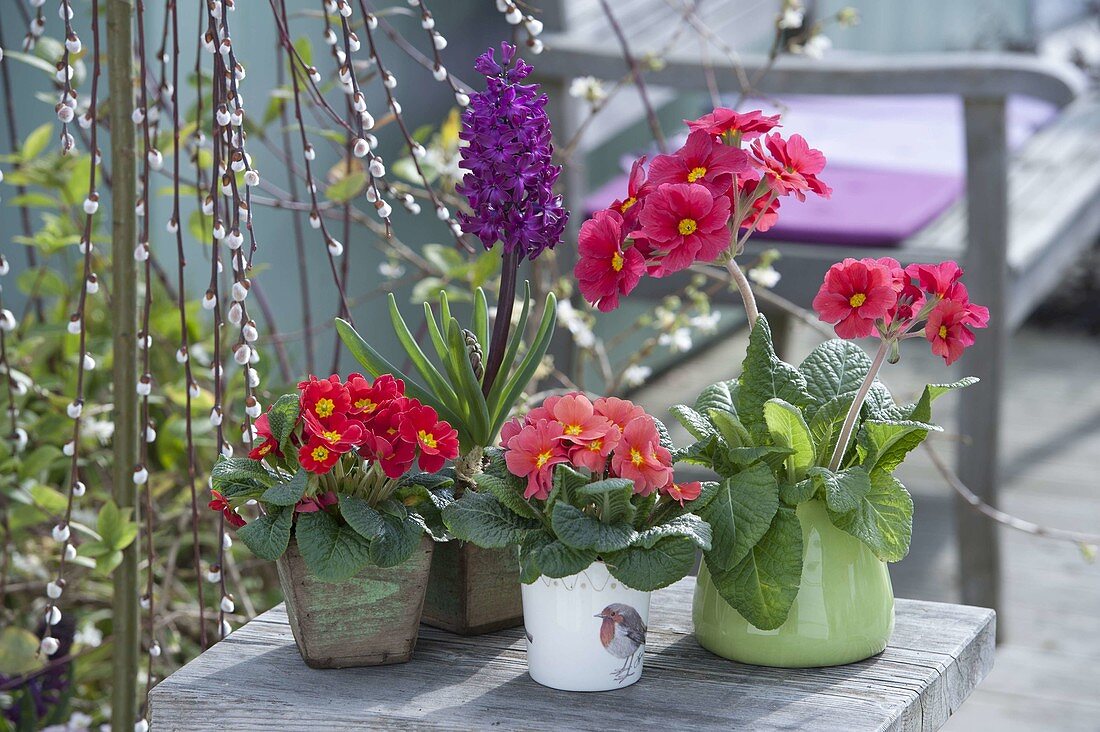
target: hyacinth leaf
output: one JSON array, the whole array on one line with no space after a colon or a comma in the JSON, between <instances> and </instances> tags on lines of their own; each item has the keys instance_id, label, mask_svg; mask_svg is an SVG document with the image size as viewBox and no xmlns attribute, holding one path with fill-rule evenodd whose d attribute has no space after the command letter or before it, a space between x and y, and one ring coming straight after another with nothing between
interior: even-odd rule
<instances>
[{"instance_id":1,"label":"hyacinth leaf","mask_svg":"<svg viewBox=\"0 0 1100 732\"><path fill-rule=\"evenodd\" d=\"M295 533L298 548L310 572L319 579L326 582L340 582L353 576L371 561L370 552L371 543L348 525L339 523L335 517L324 511L298 514Z\"/></svg>"},{"instance_id":2,"label":"hyacinth leaf","mask_svg":"<svg viewBox=\"0 0 1100 732\"><path fill-rule=\"evenodd\" d=\"M785 459L788 480L796 482L802 478L806 469L814 463L815 454L809 429L799 409L777 397L765 403L763 409L764 419L773 440L777 445L790 448L792 452Z\"/></svg>"},{"instance_id":3,"label":"hyacinth leaf","mask_svg":"<svg viewBox=\"0 0 1100 732\"><path fill-rule=\"evenodd\" d=\"M459 393L467 400L471 419L471 426L478 444L485 445L493 439L495 432L490 432L490 418L487 403L481 389L481 384L473 369L466 347L461 328L457 321L452 318L447 325L447 335L448 341L459 379Z\"/></svg>"},{"instance_id":4,"label":"hyacinth leaf","mask_svg":"<svg viewBox=\"0 0 1100 732\"><path fill-rule=\"evenodd\" d=\"M868 472L879 470L890 473L902 462L909 453L923 442L929 431L943 431L940 427L926 423L911 421L890 421L866 420L861 428L858 439L861 448L866 451L861 465Z\"/></svg>"},{"instance_id":5,"label":"hyacinth leaf","mask_svg":"<svg viewBox=\"0 0 1100 732\"><path fill-rule=\"evenodd\" d=\"M448 505L443 511L443 519L447 527L456 538L474 543L483 548L503 548L511 544L520 544L528 531L539 528L538 521L518 515L503 504L492 494L473 491L467 491L462 498Z\"/></svg>"},{"instance_id":6,"label":"hyacinth leaf","mask_svg":"<svg viewBox=\"0 0 1100 732\"><path fill-rule=\"evenodd\" d=\"M700 511L700 517L710 524L713 536L713 548L708 554L708 562L713 569L722 570L738 565L767 532L779 507L779 491L777 482L770 467L762 463L756 463L737 474L721 481L716 495L705 508Z\"/></svg>"},{"instance_id":7,"label":"hyacinth leaf","mask_svg":"<svg viewBox=\"0 0 1100 732\"><path fill-rule=\"evenodd\" d=\"M577 497L591 500L598 507L600 520L606 523L613 523L621 521L633 522L637 510L631 501L634 485L632 480L620 478L610 478L584 485L576 491Z\"/></svg>"},{"instance_id":8,"label":"hyacinth leaf","mask_svg":"<svg viewBox=\"0 0 1100 732\"><path fill-rule=\"evenodd\" d=\"M424 380L440 399L448 401L454 399L454 392L443 376L430 361L420 347L400 313L395 297L391 292L388 297L390 314L393 330L409 359Z\"/></svg>"},{"instance_id":9,"label":"hyacinth leaf","mask_svg":"<svg viewBox=\"0 0 1100 732\"><path fill-rule=\"evenodd\" d=\"M691 572L696 558L696 546L691 539L681 536L668 536L657 541L650 547L639 545L631 546L624 550L608 554L606 559L610 573L621 582L632 589L645 592L657 590L669 586Z\"/></svg>"},{"instance_id":10,"label":"hyacinth leaf","mask_svg":"<svg viewBox=\"0 0 1100 732\"><path fill-rule=\"evenodd\" d=\"M340 495L340 513L349 526L366 539L372 540L382 535L385 529L382 515L377 511L364 499L358 496Z\"/></svg>"},{"instance_id":11,"label":"hyacinth leaf","mask_svg":"<svg viewBox=\"0 0 1100 732\"><path fill-rule=\"evenodd\" d=\"M496 434L506 419L513 406L532 379L550 343L556 323L556 298L553 293L548 293L544 307L543 316L536 334L527 353L507 383L495 408L492 421L492 434Z\"/></svg>"},{"instance_id":12,"label":"hyacinth leaf","mask_svg":"<svg viewBox=\"0 0 1100 732\"><path fill-rule=\"evenodd\" d=\"M769 399L779 398L800 409L806 407L812 400L808 392L805 377L794 367L780 360L774 352L771 334L766 319L761 315L750 335L750 341L744 361L737 394L737 412L741 421L753 434L764 429L763 406Z\"/></svg>"},{"instance_id":13,"label":"hyacinth leaf","mask_svg":"<svg viewBox=\"0 0 1100 732\"><path fill-rule=\"evenodd\" d=\"M455 412L461 416L464 424L473 437L476 430L470 429L474 405L469 399L462 380L462 369L457 356L450 345L447 335L449 321L443 321L443 331L439 330L433 319L429 324L429 332L438 352L445 371L455 394L455 401L452 406ZM465 358L465 351L463 347L462 358Z\"/></svg>"},{"instance_id":14,"label":"hyacinth leaf","mask_svg":"<svg viewBox=\"0 0 1100 732\"><path fill-rule=\"evenodd\" d=\"M694 405L694 409L701 414L706 414L713 410L730 413L736 415L736 407L738 384L736 380L728 380L713 384L705 388L699 395Z\"/></svg>"},{"instance_id":15,"label":"hyacinth leaf","mask_svg":"<svg viewBox=\"0 0 1100 732\"><path fill-rule=\"evenodd\" d=\"M531 302L531 291L529 281L524 281L524 294L519 319L512 329L503 357L499 374L509 374L517 356L526 328L530 314ZM491 387L488 399L491 413L495 414L499 405L499 401L506 384L506 379L498 378ZM490 348L491 344L482 344L486 348Z\"/></svg>"},{"instance_id":16,"label":"hyacinth leaf","mask_svg":"<svg viewBox=\"0 0 1100 732\"><path fill-rule=\"evenodd\" d=\"M712 554L707 554L707 563L716 588L724 599L756 627L763 630L776 629L785 622L798 591L801 577L803 544L801 525L793 508L780 507L766 533L736 565L727 570L716 570L710 560Z\"/></svg>"},{"instance_id":17,"label":"hyacinth leaf","mask_svg":"<svg viewBox=\"0 0 1100 732\"><path fill-rule=\"evenodd\" d=\"M619 551L631 545L637 537L637 533L630 524L625 522L605 523L569 504L559 501L554 506L551 518L552 527L559 540L567 545L577 549L605 552Z\"/></svg>"},{"instance_id":18,"label":"hyacinth leaf","mask_svg":"<svg viewBox=\"0 0 1100 732\"><path fill-rule=\"evenodd\" d=\"M815 448L815 462L820 465L826 465L830 459L841 431L846 416L856 395L851 393L841 395L831 399L822 406L817 409L809 423L810 435ZM845 455L848 446L845 446Z\"/></svg>"},{"instance_id":19,"label":"hyacinth leaf","mask_svg":"<svg viewBox=\"0 0 1100 732\"><path fill-rule=\"evenodd\" d=\"M465 421L446 403L387 360L365 341L347 321L337 318L335 322L337 331L346 347L355 359L360 363L370 376L375 377L388 373L404 382L406 394L436 409L441 419L446 420L460 432L460 442L463 435L469 440L469 435L465 433Z\"/></svg>"},{"instance_id":20,"label":"hyacinth leaf","mask_svg":"<svg viewBox=\"0 0 1100 732\"><path fill-rule=\"evenodd\" d=\"M479 345L484 349L488 348L489 340L489 328L488 305L485 293L482 287L477 287L474 294L473 315L473 326L472 331Z\"/></svg>"},{"instance_id":21,"label":"hyacinth leaf","mask_svg":"<svg viewBox=\"0 0 1100 732\"><path fill-rule=\"evenodd\" d=\"M813 400L806 408L806 419L811 420L818 409L834 398L857 391L870 370L871 361L862 348L850 341L835 339L819 344L797 368L805 378L808 391Z\"/></svg>"},{"instance_id":22,"label":"hyacinth leaf","mask_svg":"<svg viewBox=\"0 0 1100 732\"><path fill-rule=\"evenodd\" d=\"M978 383L979 379L975 377L966 377L955 382L947 384L930 384L926 386L919 400L907 409L906 419L929 423L932 417L931 405L937 398L950 391L971 386Z\"/></svg>"},{"instance_id":23,"label":"hyacinth leaf","mask_svg":"<svg viewBox=\"0 0 1100 732\"><path fill-rule=\"evenodd\" d=\"M407 560L417 548L425 528L412 517L400 518L387 514L381 514L383 527L382 534L370 541L369 550L370 561L382 568L398 566Z\"/></svg>"},{"instance_id":24,"label":"hyacinth leaf","mask_svg":"<svg viewBox=\"0 0 1100 732\"><path fill-rule=\"evenodd\" d=\"M261 502L268 504L280 506L291 506L297 503L302 497L307 489L310 475L306 470L300 468L291 479L283 483L273 486L265 491L260 498Z\"/></svg>"},{"instance_id":25,"label":"hyacinth leaf","mask_svg":"<svg viewBox=\"0 0 1100 732\"><path fill-rule=\"evenodd\" d=\"M870 474L870 491L860 499L855 509L844 513L838 513L832 510L828 511L830 519L835 526L860 540L869 547L880 560L890 562L900 561L907 555L911 541L913 505L912 499L900 481L884 471L876 470Z\"/></svg>"},{"instance_id":26,"label":"hyacinth leaf","mask_svg":"<svg viewBox=\"0 0 1100 732\"><path fill-rule=\"evenodd\" d=\"M679 404L671 406L669 411L692 436L699 440L704 440L716 434L715 428L704 416L688 406Z\"/></svg>"},{"instance_id":27,"label":"hyacinth leaf","mask_svg":"<svg viewBox=\"0 0 1100 732\"><path fill-rule=\"evenodd\" d=\"M294 511L292 507L272 507L267 513L239 528L236 534L255 556L268 561L276 561L285 551L289 542Z\"/></svg>"}]
</instances>

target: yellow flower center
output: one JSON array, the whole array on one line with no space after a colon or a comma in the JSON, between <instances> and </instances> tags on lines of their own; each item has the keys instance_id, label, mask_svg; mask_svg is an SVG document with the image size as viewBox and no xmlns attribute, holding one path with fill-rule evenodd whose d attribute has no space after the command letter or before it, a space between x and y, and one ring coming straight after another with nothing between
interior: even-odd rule
<instances>
[{"instance_id":1,"label":"yellow flower center","mask_svg":"<svg viewBox=\"0 0 1100 732\"><path fill-rule=\"evenodd\" d=\"M634 205L637 203L637 199L634 197L627 197L620 206L620 212L624 213Z\"/></svg>"},{"instance_id":2,"label":"yellow flower center","mask_svg":"<svg viewBox=\"0 0 1100 732\"><path fill-rule=\"evenodd\" d=\"M322 438L331 443L335 443L339 442L341 438L341 434L334 430L322 432Z\"/></svg>"},{"instance_id":3,"label":"yellow flower center","mask_svg":"<svg viewBox=\"0 0 1100 732\"><path fill-rule=\"evenodd\" d=\"M332 415L336 406L335 405L332 399L322 398L317 401L314 408L315 413L320 417L324 418Z\"/></svg>"},{"instance_id":4,"label":"yellow flower center","mask_svg":"<svg viewBox=\"0 0 1100 732\"><path fill-rule=\"evenodd\" d=\"M355 406L357 409L362 410L369 414L373 412L377 407L378 405L367 398L363 398L355 401Z\"/></svg>"},{"instance_id":5,"label":"yellow flower center","mask_svg":"<svg viewBox=\"0 0 1100 732\"><path fill-rule=\"evenodd\" d=\"M542 469L552 456L552 454L550 451L546 451L537 455L536 464L537 469Z\"/></svg>"},{"instance_id":6,"label":"yellow flower center","mask_svg":"<svg viewBox=\"0 0 1100 732\"><path fill-rule=\"evenodd\" d=\"M576 436L581 434L582 430L582 426L578 424L569 424L564 427L564 434L571 436Z\"/></svg>"},{"instance_id":7,"label":"yellow flower center","mask_svg":"<svg viewBox=\"0 0 1100 732\"><path fill-rule=\"evenodd\" d=\"M948 330L945 325L941 325L938 331L938 334L941 339L946 339L948 334Z\"/></svg>"},{"instance_id":8,"label":"yellow flower center","mask_svg":"<svg viewBox=\"0 0 1100 732\"><path fill-rule=\"evenodd\" d=\"M639 467L644 463L644 457L640 451L632 447L630 454L630 458L631 462L634 466Z\"/></svg>"},{"instance_id":9,"label":"yellow flower center","mask_svg":"<svg viewBox=\"0 0 1100 732\"><path fill-rule=\"evenodd\" d=\"M419 430L418 435L419 441L430 448L437 448L437 441L434 434L430 433L425 430Z\"/></svg>"},{"instance_id":10,"label":"yellow flower center","mask_svg":"<svg viewBox=\"0 0 1100 732\"><path fill-rule=\"evenodd\" d=\"M866 294L862 293L857 293L852 295L849 301L851 307L856 308L862 306L865 302L867 298Z\"/></svg>"},{"instance_id":11,"label":"yellow flower center","mask_svg":"<svg viewBox=\"0 0 1100 732\"><path fill-rule=\"evenodd\" d=\"M707 172L707 168L699 166L692 169L687 176L687 180L690 182L694 182L700 178L704 177Z\"/></svg>"},{"instance_id":12,"label":"yellow flower center","mask_svg":"<svg viewBox=\"0 0 1100 732\"><path fill-rule=\"evenodd\" d=\"M624 263L624 259L622 254L617 250L612 257L611 264L612 268L616 273L622 270Z\"/></svg>"},{"instance_id":13,"label":"yellow flower center","mask_svg":"<svg viewBox=\"0 0 1100 732\"><path fill-rule=\"evenodd\" d=\"M266 441L259 447L258 454L261 456L266 455L272 448L272 444L270 441Z\"/></svg>"},{"instance_id":14,"label":"yellow flower center","mask_svg":"<svg viewBox=\"0 0 1100 732\"><path fill-rule=\"evenodd\" d=\"M693 234L697 229L697 223L694 219L686 218L680 221L678 225L678 230L680 234L685 236Z\"/></svg>"},{"instance_id":15,"label":"yellow flower center","mask_svg":"<svg viewBox=\"0 0 1100 732\"><path fill-rule=\"evenodd\" d=\"M594 452L600 452L602 449L602 440L597 439L592 441L587 445L587 449Z\"/></svg>"},{"instance_id":16,"label":"yellow flower center","mask_svg":"<svg viewBox=\"0 0 1100 732\"><path fill-rule=\"evenodd\" d=\"M322 446L316 446L311 453L312 459L316 462L322 463L329 457L329 450Z\"/></svg>"}]
</instances>

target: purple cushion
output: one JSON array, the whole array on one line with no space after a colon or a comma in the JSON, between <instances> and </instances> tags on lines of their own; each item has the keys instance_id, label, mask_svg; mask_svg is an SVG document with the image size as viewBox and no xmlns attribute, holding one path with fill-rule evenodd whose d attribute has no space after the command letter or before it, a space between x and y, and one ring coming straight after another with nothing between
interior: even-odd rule
<instances>
[{"instance_id":1,"label":"purple cushion","mask_svg":"<svg viewBox=\"0 0 1100 732\"><path fill-rule=\"evenodd\" d=\"M783 201L778 223L770 231L756 235L762 238L814 243L878 246L895 246L930 223L964 193L965 151L961 99L948 96L890 96L868 97L802 96L785 99L783 109L765 105L767 113L784 112L782 134L802 133L812 145L824 151L829 161L820 177L834 189L831 199L825 200L811 196L802 204L792 197ZM1007 118L1009 147L1015 150L1058 113L1053 105L1023 97L1009 99ZM625 193L627 179L625 173L597 190L585 202L588 213L605 207Z\"/></svg>"}]
</instances>

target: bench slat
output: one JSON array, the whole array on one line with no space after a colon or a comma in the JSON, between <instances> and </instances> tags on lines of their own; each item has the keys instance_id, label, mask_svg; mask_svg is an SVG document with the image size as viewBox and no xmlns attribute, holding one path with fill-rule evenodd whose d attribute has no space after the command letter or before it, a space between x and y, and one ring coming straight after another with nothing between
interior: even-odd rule
<instances>
[{"instance_id":1,"label":"bench slat","mask_svg":"<svg viewBox=\"0 0 1100 732\"><path fill-rule=\"evenodd\" d=\"M771 669L733 664L704 651L690 635L690 606L695 580L690 577L654 596L643 680L627 689L607 694L569 694L540 687L528 678L521 629L470 638L423 627L414 660L406 665L321 672L307 668L297 655L282 605L256 618L154 688L151 699L152 724L157 730L360 729L620 729L653 727L848 730L929 730L938 728L993 666L995 618L991 610L901 599L897 603L897 626L889 647L881 656L851 666L802 670Z\"/></svg>"}]
</instances>

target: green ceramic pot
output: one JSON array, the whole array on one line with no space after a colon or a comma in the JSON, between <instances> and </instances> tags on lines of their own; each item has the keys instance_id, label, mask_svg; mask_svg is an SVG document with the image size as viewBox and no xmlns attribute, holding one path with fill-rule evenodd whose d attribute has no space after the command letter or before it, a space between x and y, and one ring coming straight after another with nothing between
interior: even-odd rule
<instances>
[{"instance_id":1,"label":"green ceramic pot","mask_svg":"<svg viewBox=\"0 0 1100 732\"><path fill-rule=\"evenodd\" d=\"M885 563L877 559L866 545L831 524L823 501L816 500L800 504L797 510L803 533L804 554L800 589L785 623L775 630L761 630L753 626L720 597L704 564L700 570L693 605L693 618L696 638L703 647L722 657L749 664L780 667L815 667L847 664L868 658L884 650L894 627L894 601L888 570Z\"/></svg>"}]
</instances>

